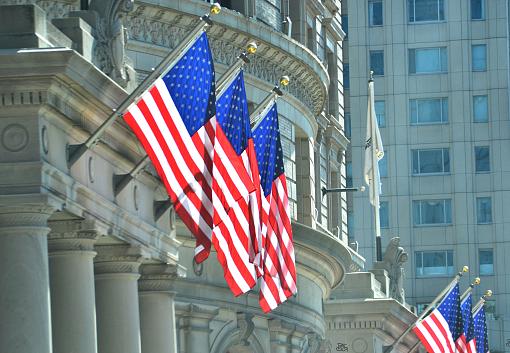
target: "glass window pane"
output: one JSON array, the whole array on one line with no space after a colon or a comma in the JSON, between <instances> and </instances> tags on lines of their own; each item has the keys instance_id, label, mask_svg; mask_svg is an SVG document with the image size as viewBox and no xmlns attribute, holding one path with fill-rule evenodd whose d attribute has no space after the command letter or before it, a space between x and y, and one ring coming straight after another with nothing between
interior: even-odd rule
<instances>
[{"instance_id":1,"label":"glass window pane","mask_svg":"<svg viewBox=\"0 0 510 353\"><path fill-rule=\"evenodd\" d=\"M386 126L385 117L385 101L375 101L375 108L376 116L379 128L380 127L384 127Z\"/></svg>"},{"instance_id":2,"label":"glass window pane","mask_svg":"<svg viewBox=\"0 0 510 353\"><path fill-rule=\"evenodd\" d=\"M471 0L471 19L476 20L480 20L485 19L485 7L484 0Z\"/></svg>"},{"instance_id":3,"label":"glass window pane","mask_svg":"<svg viewBox=\"0 0 510 353\"><path fill-rule=\"evenodd\" d=\"M476 172L486 172L490 171L490 150L488 146L476 146L475 149L475 168Z\"/></svg>"},{"instance_id":4,"label":"glass window pane","mask_svg":"<svg viewBox=\"0 0 510 353\"><path fill-rule=\"evenodd\" d=\"M445 173L449 173L450 171L450 162L449 153L449 149L444 149L442 150L443 154L443 172Z\"/></svg>"},{"instance_id":5,"label":"glass window pane","mask_svg":"<svg viewBox=\"0 0 510 353\"><path fill-rule=\"evenodd\" d=\"M369 25L372 26L379 26L383 25L383 4L382 0L370 0L369 3Z\"/></svg>"},{"instance_id":6,"label":"glass window pane","mask_svg":"<svg viewBox=\"0 0 510 353\"><path fill-rule=\"evenodd\" d=\"M477 223L480 224L485 224L492 223L492 207L491 198L489 197L480 197L476 199L477 205Z\"/></svg>"},{"instance_id":7,"label":"glass window pane","mask_svg":"<svg viewBox=\"0 0 510 353\"><path fill-rule=\"evenodd\" d=\"M487 67L486 49L486 45L482 44L484 45L473 45L472 48L472 70L475 71L486 71Z\"/></svg>"},{"instance_id":8,"label":"glass window pane","mask_svg":"<svg viewBox=\"0 0 510 353\"><path fill-rule=\"evenodd\" d=\"M480 250L479 251L479 257L480 271L479 271L481 275L490 275L494 273L494 267L493 250L491 249L482 249Z\"/></svg>"},{"instance_id":9,"label":"glass window pane","mask_svg":"<svg viewBox=\"0 0 510 353\"><path fill-rule=\"evenodd\" d=\"M414 99L410 100L410 109L411 123L418 124L427 124L447 122L448 120L448 98L433 98L431 99Z\"/></svg>"},{"instance_id":10,"label":"glass window pane","mask_svg":"<svg viewBox=\"0 0 510 353\"><path fill-rule=\"evenodd\" d=\"M380 211L379 209L380 217L380 227L383 228L389 228L389 209L388 202L386 201L381 201L380 204Z\"/></svg>"},{"instance_id":11,"label":"glass window pane","mask_svg":"<svg viewBox=\"0 0 510 353\"><path fill-rule=\"evenodd\" d=\"M447 55L446 48L423 48L419 49L409 49L409 73L426 73L443 72L447 72Z\"/></svg>"},{"instance_id":12,"label":"glass window pane","mask_svg":"<svg viewBox=\"0 0 510 353\"><path fill-rule=\"evenodd\" d=\"M419 150L419 174L428 173L438 173L443 172L443 155L441 149L436 149L432 150Z\"/></svg>"},{"instance_id":13,"label":"glass window pane","mask_svg":"<svg viewBox=\"0 0 510 353\"><path fill-rule=\"evenodd\" d=\"M348 35L348 16L346 15L341 15L341 25L342 29L346 35L346 38Z\"/></svg>"},{"instance_id":14,"label":"glass window pane","mask_svg":"<svg viewBox=\"0 0 510 353\"><path fill-rule=\"evenodd\" d=\"M473 112L474 122L487 122L488 120L488 97L485 95L482 95L478 96L473 96Z\"/></svg>"},{"instance_id":15,"label":"glass window pane","mask_svg":"<svg viewBox=\"0 0 510 353\"><path fill-rule=\"evenodd\" d=\"M388 154L388 150L386 148L384 155L382 159L378 161L379 171L380 177L387 177L388 175L387 158Z\"/></svg>"},{"instance_id":16,"label":"glass window pane","mask_svg":"<svg viewBox=\"0 0 510 353\"><path fill-rule=\"evenodd\" d=\"M380 76L384 75L384 52L380 50L376 50L378 51L370 51L370 69L374 71L374 75L376 75Z\"/></svg>"},{"instance_id":17,"label":"glass window pane","mask_svg":"<svg viewBox=\"0 0 510 353\"><path fill-rule=\"evenodd\" d=\"M438 224L445 223L445 219L444 204L441 200L428 200L426 201L422 201L422 218L423 224Z\"/></svg>"},{"instance_id":18,"label":"glass window pane","mask_svg":"<svg viewBox=\"0 0 510 353\"><path fill-rule=\"evenodd\" d=\"M346 187L352 187L353 185L352 167L352 162L347 162L346 165Z\"/></svg>"},{"instance_id":19,"label":"glass window pane","mask_svg":"<svg viewBox=\"0 0 510 353\"><path fill-rule=\"evenodd\" d=\"M423 257L423 273L425 276L430 275L447 275L446 262L446 252L424 252Z\"/></svg>"},{"instance_id":20,"label":"glass window pane","mask_svg":"<svg viewBox=\"0 0 510 353\"><path fill-rule=\"evenodd\" d=\"M443 223L450 224L452 223L451 210L451 201L449 198L448 200L444 200L444 204L445 222Z\"/></svg>"},{"instance_id":21,"label":"glass window pane","mask_svg":"<svg viewBox=\"0 0 510 353\"><path fill-rule=\"evenodd\" d=\"M343 67L343 81L344 89L348 89L350 88L349 71L349 64L345 64L344 62Z\"/></svg>"},{"instance_id":22,"label":"glass window pane","mask_svg":"<svg viewBox=\"0 0 510 353\"><path fill-rule=\"evenodd\" d=\"M349 113L345 113L344 120L345 129L345 133L346 137L351 138L351 114Z\"/></svg>"},{"instance_id":23,"label":"glass window pane","mask_svg":"<svg viewBox=\"0 0 510 353\"><path fill-rule=\"evenodd\" d=\"M419 201L413 201L413 221L414 225L418 225L422 224L421 219L421 202Z\"/></svg>"},{"instance_id":24,"label":"glass window pane","mask_svg":"<svg viewBox=\"0 0 510 353\"><path fill-rule=\"evenodd\" d=\"M408 2L409 22L431 21L435 21L444 20L444 0L409 0Z\"/></svg>"}]
</instances>

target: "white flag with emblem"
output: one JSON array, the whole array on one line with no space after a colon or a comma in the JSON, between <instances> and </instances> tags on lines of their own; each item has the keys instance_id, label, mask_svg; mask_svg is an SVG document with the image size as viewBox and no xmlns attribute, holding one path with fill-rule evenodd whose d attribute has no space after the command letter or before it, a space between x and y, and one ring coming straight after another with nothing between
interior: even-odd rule
<instances>
[{"instance_id":1,"label":"white flag with emblem","mask_svg":"<svg viewBox=\"0 0 510 353\"><path fill-rule=\"evenodd\" d=\"M370 79L368 89L368 103L367 120L366 137L365 152L364 175L365 182L369 188L370 203L377 208L379 207L379 196L381 192L381 187L378 163L384 156L384 151L377 121L375 109L374 94L374 81Z\"/></svg>"}]
</instances>

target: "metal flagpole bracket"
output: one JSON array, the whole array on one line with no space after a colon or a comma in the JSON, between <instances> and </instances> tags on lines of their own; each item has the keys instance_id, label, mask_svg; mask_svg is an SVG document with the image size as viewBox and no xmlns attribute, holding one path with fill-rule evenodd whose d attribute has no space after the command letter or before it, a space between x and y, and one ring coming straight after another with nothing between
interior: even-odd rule
<instances>
[{"instance_id":1,"label":"metal flagpole bracket","mask_svg":"<svg viewBox=\"0 0 510 353\"><path fill-rule=\"evenodd\" d=\"M172 202L168 198L167 200L159 201L154 201L153 208L154 206L154 215L155 221L158 221L165 212L172 206Z\"/></svg>"},{"instance_id":2,"label":"metal flagpole bracket","mask_svg":"<svg viewBox=\"0 0 510 353\"><path fill-rule=\"evenodd\" d=\"M268 96L259 104L255 110L250 116L250 123L253 129L262 119L264 111L269 108L270 104L279 97L283 96L284 94L281 88L282 86L285 87L289 85L290 81L289 76L285 75L280 77L279 84L275 85Z\"/></svg>"},{"instance_id":3,"label":"metal flagpole bracket","mask_svg":"<svg viewBox=\"0 0 510 353\"><path fill-rule=\"evenodd\" d=\"M326 196L329 193L334 193L339 192L337 193L346 192L356 192L358 191L363 192L365 191L365 187L364 186L360 186L361 187L336 188L330 188L322 187L321 192L322 190L322 197Z\"/></svg>"},{"instance_id":4,"label":"metal flagpole bracket","mask_svg":"<svg viewBox=\"0 0 510 353\"><path fill-rule=\"evenodd\" d=\"M128 174L113 174L113 187L114 195L116 196L142 171L143 171L150 161L149 156L147 155L139 161Z\"/></svg>"},{"instance_id":5,"label":"metal flagpole bracket","mask_svg":"<svg viewBox=\"0 0 510 353\"><path fill-rule=\"evenodd\" d=\"M404 338L413 328L413 327L432 311L436 305L446 294L460 279L463 275L469 271L469 266L464 266L455 276L452 280L436 297L419 316L413 324L409 325L407 329L390 345L383 348L383 353L389 353L393 351L394 347L398 345Z\"/></svg>"},{"instance_id":6,"label":"metal flagpole bracket","mask_svg":"<svg viewBox=\"0 0 510 353\"><path fill-rule=\"evenodd\" d=\"M182 56L192 45L195 39L202 34L206 27L210 26L214 23L210 20L210 15L215 15L221 12L221 6L217 3L213 3L210 8L210 13L200 17L201 21L198 24L175 49L170 52L148 76L144 79L142 83L135 88L113 112L87 140L83 144L69 145L67 148L67 160L68 168L71 168L83 155L90 148L97 144L99 140L104 133L127 108L157 79L163 75L169 68L179 60Z\"/></svg>"}]
</instances>

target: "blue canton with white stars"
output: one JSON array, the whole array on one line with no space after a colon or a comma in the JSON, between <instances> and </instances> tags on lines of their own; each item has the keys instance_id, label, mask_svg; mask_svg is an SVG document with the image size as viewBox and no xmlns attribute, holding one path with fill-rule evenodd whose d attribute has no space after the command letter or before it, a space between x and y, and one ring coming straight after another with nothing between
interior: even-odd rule
<instances>
[{"instance_id":1,"label":"blue canton with white stars","mask_svg":"<svg viewBox=\"0 0 510 353\"><path fill-rule=\"evenodd\" d=\"M272 184L274 180L284 173L283 154L282 150L278 120L278 113L275 103L253 132L253 137L261 180L261 184L266 198L271 192Z\"/></svg>"},{"instance_id":2,"label":"blue canton with white stars","mask_svg":"<svg viewBox=\"0 0 510 353\"><path fill-rule=\"evenodd\" d=\"M235 151L239 156L247 147L248 139L251 138L251 130L249 114L244 82L243 72L242 69L229 86L216 101L216 115L218 123L221 127Z\"/></svg>"},{"instance_id":3,"label":"blue canton with white stars","mask_svg":"<svg viewBox=\"0 0 510 353\"><path fill-rule=\"evenodd\" d=\"M212 56L205 31L178 62L163 76L163 80L167 87L186 127L191 136L202 127L209 119L215 115L215 76Z\"/></svg>"},{"instance_id":4,"label":"blue canton with white stars","mask_svg":"<svg viewBox=\"0 0 510 353\"><path fill-rule=\"evenodd\" d=\"M472 317L472 296L470 292L464 299L461 303L461 307L463 323L463 332L466 338L466 342L471 341L474 337L474 331Z\"/></svg>"},{"instance_id":5,"label":"blue canton with white stars","mask_svg":"<svg viewBox=\"0 0 510 353\"><path fill-rule=\"evenodd\" d=\"M458 282L447 295L440 304L437 309L442 315L446 321L449 327L454 342L462 335L463 329L462 314L460 308L459 285Z\"/></svg>"},{"instance_id":6,"label":"blue canton with white stars","mask_svg":"<svg viewBox=\"0 0 510 353\"><path fill-rule=\"evenodd\" d=\"M486 317L484 307L483 305L475 314L473 317L474 330L475 334L476 342L477 353L487 353L489 350L488 339L487 334Z\"/></svg>"}]
</instances>

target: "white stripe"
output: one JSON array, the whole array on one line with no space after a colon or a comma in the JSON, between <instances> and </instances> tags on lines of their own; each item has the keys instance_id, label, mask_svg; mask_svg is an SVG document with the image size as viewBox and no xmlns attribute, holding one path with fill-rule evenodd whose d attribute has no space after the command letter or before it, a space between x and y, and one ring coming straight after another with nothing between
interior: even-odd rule
<instances>
[{"instance_id":1,"label":"white stripe","mask_svg":"<svg viewBox=\"0 0 510 353\"><path fill-rule=\"evenodd\" d=\"M272 293L266 283L264 279L262 279L261 284L260 290L261 290L263 296L271 310L272 310L278 306L278 304L275 299Z\"/></svg>"},{"instance_id":2,"label":"white stripe","mask_svg":"<svg viewBox=\"0 0 510 353\"><path fill-rule=\"evenodd\" d=\"M200 213L189 199L183 192L181 185L177 181L169 164L157 140L138 107L134 104L129 111L138 125L154 152L163 170L164 176L172 189L178 197L179 202L180 202L185 210L186 210L193 220L198 221L198 225L202 231L207 235L210 228L203 219Z\"/></svg>"},{"instance_id":3,"label":"white stripe","mask_svg":"<svg viewBox=\"0 0 510 353\"><path fill-rule=\"evenodd\" d=\"M430 316L434 315L438 320L443 329L446 333L446 337L442 332L440 328L435 323L431 321L429 322L433 330L437 337L441 342L446 352L455 352L455 344L451 336L450 330L448 325L446 321L442 315L438 310L434 310Z\"/></svg>"},{"instance_id":4,"label":"white stripe","mask_svg":"<svg viewBox=\"0 0 510 353\"><path fill-rule=\"evenodd\" d=\"M420 332L421 332L425 339L431 347L433 350L433 352L440 352L440 348L437 345L435 341L430 334L427 329L423 324L421 320L417 325L416 323L416 329Z\"/></svg>"}]
</instances>

